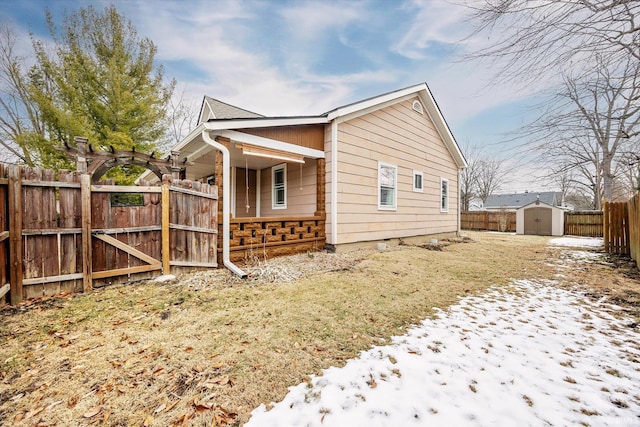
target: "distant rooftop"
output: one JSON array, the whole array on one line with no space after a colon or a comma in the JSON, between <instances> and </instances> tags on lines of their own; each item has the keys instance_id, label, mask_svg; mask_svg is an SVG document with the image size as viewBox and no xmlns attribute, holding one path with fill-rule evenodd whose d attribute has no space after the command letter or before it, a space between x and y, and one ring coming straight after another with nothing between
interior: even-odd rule
<instances>
[{"instance_id":1,"label":"distant rooftop","mask_svg":"<svg viewBox=\"0 0 640 427\"><path fill-rule=\"evenodd\" d=\"M552 206L559 206L562 202L562 193L556 192L528 192L526 193L521 193L497 195L491 195L486 201L484 205L484 209L491 208L507 208L516 209L534 202L538 200Z\"/></svg>"}]
</instances>

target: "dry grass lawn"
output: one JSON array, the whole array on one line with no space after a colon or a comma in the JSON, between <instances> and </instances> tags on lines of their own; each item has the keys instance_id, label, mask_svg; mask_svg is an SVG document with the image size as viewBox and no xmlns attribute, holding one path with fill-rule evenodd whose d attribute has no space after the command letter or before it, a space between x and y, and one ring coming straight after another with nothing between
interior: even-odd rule
<instances>
[{"instance_id":1,"label":"dry grass lawn","mask_svg":"<svg viewBox=\"0 0 640 427\"><path fill-rule=\"evenodd\" d=\"M89 294L47 299L0 311L0 421L6 425L108 425L112 426L243 425L256 405L282 399L290 387L330 366L340 366L360 352L404 333L409 326L433 314L433 307L446 308L461 296L479 292L490 286L507 284L511 278L551 278L556 270L547 261L557 253L545 246L549 238L468 232L473 242L452 244L439 251L403 246L383 252L369 251L339 255L320 253L283 258L255 267L263 274L242 283L221 270L186 275L171 283L143 283L108 287ZM580 272L587 283L598 282L596 274L614 275L637 291L637 279L619 274L606 265L600 271Z\"/></svg>"}]
</instances>

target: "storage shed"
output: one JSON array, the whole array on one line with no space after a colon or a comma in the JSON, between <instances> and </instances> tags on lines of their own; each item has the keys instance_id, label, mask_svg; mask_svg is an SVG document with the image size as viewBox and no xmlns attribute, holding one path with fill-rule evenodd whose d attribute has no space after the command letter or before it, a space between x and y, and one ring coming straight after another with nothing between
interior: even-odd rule
<instances>
[{"instance_id":1,"label":"storage shed","mask_svg":"<svg viewBox=\"0 0 640 427\"><path fill-rule=\"evenodd\" d=\"M535 235L543 235L562 236L564 233L564 210L562 209L537 200L522 207L516 210L516 234Z\"/></svg>"}]
</instances>

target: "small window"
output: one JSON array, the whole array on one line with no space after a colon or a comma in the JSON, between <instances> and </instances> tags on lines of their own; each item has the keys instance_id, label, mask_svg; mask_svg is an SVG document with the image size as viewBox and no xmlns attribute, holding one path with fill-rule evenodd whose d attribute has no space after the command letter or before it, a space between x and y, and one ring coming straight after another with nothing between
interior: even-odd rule
<instances>
[{"instance_id":1,"label":"small window","mask_svg":"<svg viewBox=\"0 0 640 427\"><path fill-rule=\"evenodd\" d=\"M378 164L378 193L379 197L378 204L378 209L392 210L396 210L397 192L397 166L380 162Z\"/></svg>"},{"instance_id":2,"label":"small window","mask_svg":"<svg viewBox=\"0 0 640 427\"><path fill-rule=\"evenodd\" d=\"M110 205L113 207L131 207L144 206L144 197L142 193L110 193Z\"/></svg>"},{"instance_id":3,"label":"small window","mask_svg":"<svg viewBox=\"0 0 640 427\"><path fill-rule=\"evenodd\" d=\"M449 182L446 178L441 178L441 212L448 212L449 201L448 194L448 186Z\"/></svg>"},{"instance_id":4,"label":"small window","mask_svg":"<svg viewBox=\"0 0 640 427\"><path fill-rule=\"evenodd\" d=\"M412 107L413 110L421 114L424 114L423 107L421 103L417 100L413 102Z\"/></svg>"},{"instance_id":5,"label":"small window","mask_svg":"<svg viewBox=\"0 0 640 427\"><path fill-rule=\"evenodd\" d=\"M414 170L413 173L413 191L416 192L423 192L423 172Z\"/></svg>"},{"instance_id":6,"label":"small window","mask_svg":"<svg viewBox=\"0 0 640 427\"><path fill-rule=\"evenodd\" d=\"M286 164L276 166L272 167L272 209L286 209Z\"/></svg>"}]
</instances>

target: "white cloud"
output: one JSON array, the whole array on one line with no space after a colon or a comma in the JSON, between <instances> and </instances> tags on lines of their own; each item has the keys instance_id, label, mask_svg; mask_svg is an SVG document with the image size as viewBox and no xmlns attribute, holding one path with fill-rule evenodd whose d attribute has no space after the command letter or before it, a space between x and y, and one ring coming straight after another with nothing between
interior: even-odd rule
<instances>
[{"instance_id":1,"label":"white cloud","mask_svg":"<svg viewBox=\"0 0 640 427\"><path fill-rule=\"evenodd\" d=\"M427 50L436 43L449 44L459 44L464 36L461 30L461 24L468 13L466 9L443 0L428 1L414 0L404 5L409 10L418 10L403 37L393 46L393 51L408 58L417 60L424 59L427 55Z\"/></svg>"}]
</instances>

